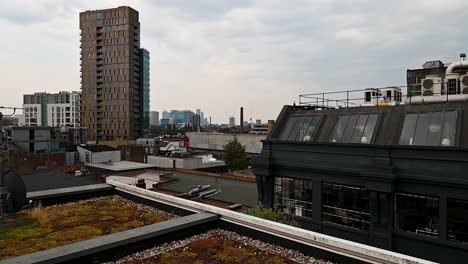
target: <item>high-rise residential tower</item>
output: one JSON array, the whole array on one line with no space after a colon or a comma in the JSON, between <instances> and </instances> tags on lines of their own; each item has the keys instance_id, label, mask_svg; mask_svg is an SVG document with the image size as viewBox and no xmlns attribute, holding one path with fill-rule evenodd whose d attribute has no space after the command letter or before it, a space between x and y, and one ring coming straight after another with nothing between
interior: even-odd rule
<instances>
[{"instance_id":1,"label":"high-rise residential tower","mask_svg":"<svg viewBox=\"0 0 468 264\"><path fill-rule=\"evenodd\" d=\"M230 117L229 120L229 127L235 127L235 118L234 117Z\"/></svg>"},{"instance_id":2,"label":"high-rise residential tower","mask_svg":"<svg viewBox=\"0 0 468 264\"><path fill-rule=\"evenodd\" d=\"M149 128L149 54L146 50L140 49L140 33L139 12L125 5L117 8L80 12L81 46L82 109L82 123L88 130L90 140L118 140L135 139L145 134L144 130Z\"/></svg>"},{"instance_id":3,"label":"high-rise residential tower","mask_svg":"<svg viewBox=\"0 0 468 264\"><path fill-rule=\"evenodd\" d=\"M150 114L150 125L153 126L159 126L160 124L159 112L157 111L151 111Z\"/></svg>"}]
</instances>

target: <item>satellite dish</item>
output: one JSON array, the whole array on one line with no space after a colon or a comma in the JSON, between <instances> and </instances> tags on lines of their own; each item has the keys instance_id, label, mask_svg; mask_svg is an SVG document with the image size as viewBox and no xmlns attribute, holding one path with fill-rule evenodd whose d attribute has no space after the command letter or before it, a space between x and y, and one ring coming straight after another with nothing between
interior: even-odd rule
<instances>
[{"instance_id":1,"label":"satellite dish","mask_svg":"<svg viewBox=\"0 0 468 264\"><path fill-rule=\"evenodd\" d=\"M9 170L10 171L5 171L3 176L4 178L4 187L6 187L8 193L6 199L7 211L13 212L17 212L21 210L23 206L26 201L26 187L22 178L16 172Z\"/></svg>"}]
</instances>

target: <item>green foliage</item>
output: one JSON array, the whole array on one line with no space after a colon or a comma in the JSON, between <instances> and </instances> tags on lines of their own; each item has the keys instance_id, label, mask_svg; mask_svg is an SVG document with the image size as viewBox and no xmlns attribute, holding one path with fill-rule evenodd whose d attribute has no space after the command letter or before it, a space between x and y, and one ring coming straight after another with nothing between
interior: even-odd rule
<instances>
[{"instance_id":1,"label":"green foliage","mask_svg":"<svg viewBox=\"0 0 468 264\"><path fill-rule=\"evenodd\" d=\"M246 214L264 219L273 221L293 226L298 226L298 223L294 220L288 215L287 214L275 211L269 208L265 208L260 204L253 208L247 209Z\"/></svg>"},{"instance_id":2,"label":"green foliage","mask_svg":"<svg viewBox=\"0 0 468 264\"><path fill-rule=\"evenodd\" d=\"M0 231L0 240L13 239L21 239L30 237L31 238L41 236L49 233L53 231L52 229L40 227L41 226L25 226L27 227L22 227L11 229L4 231Z\"/></svg>"},{"instance_id":3,"label":"green foliage","mask_svg":"<svg viewBox=\"0 0 468 264\"><path fill-rule=\"evenodd\" d=\"M234 140L227 142L229 143L223 146L224 150L224 159L228 166L233 169L246 169L248 166L248 162L247 155L245 150L245 146L243 146L238 142L237 138L234 138Z\"/></svg>"},{"instance_id":4,"label":"green foliage","mask_svg":"<svg viewBox=\"0 0 468 264\"><path fill-rule=\"evenodd\" d=\"M28 211L23 211L32 221L31 226L17 227L0 231L0 260L68 244L100 236L167 220L168 216L145 210L122 201L104 198L99 200L93 200L70 204L52 207L40 207L34 208Z\"/></svg>"}]
</instances>

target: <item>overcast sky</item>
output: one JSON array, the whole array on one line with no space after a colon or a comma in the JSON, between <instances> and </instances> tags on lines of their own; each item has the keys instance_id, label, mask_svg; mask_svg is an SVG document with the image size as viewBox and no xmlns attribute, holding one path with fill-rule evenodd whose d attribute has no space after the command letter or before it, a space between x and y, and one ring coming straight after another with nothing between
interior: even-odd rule
<instances>
[{"instance_id":1,"label":"overcast sky","mask_svg":"<svg viewBox=\"0 0 468 264\"><path fill-rule=\"evenodd\" d=\"M89 10L129 5L140 12L141 32L141 45L151 52L151 110L192 109L200 108L217 123L228 123L229 116L235 116L237 124L239 107L244 106L246 118L275 119L283 105L297 101L299 94L306 93L397 85L406 83L406 69L419 67L427 60L439 59L445 62L458 61L460 52L468 51L468 35L465 28L468 0L395 0L389 1L341 0L291 1L281 0L184 0L119 1L112 0L0 0L0 58L0 81L1 87L0 106L22 106L22 94L38 91L56 92L62 90L80 90L79 41L79 12Z\"/></svg>"}]
</instances>

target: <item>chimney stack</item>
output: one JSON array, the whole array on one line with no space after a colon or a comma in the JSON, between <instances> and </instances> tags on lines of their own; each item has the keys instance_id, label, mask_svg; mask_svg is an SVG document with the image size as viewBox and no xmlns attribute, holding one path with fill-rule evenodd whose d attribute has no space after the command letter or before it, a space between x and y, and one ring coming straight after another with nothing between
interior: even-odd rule
<instances>
[{"instance_id":1,"label":"chimney stack","mask_svg":"<svg viewBox=\"0 0 468 264\"><path fill-rule=\"evenodd\" d=\"M276 120L268 120L268 134L270 134L274 125L275 121Z\"/></svg>"},{"instance_id":2,"label":"chimney stack","mask_svg":"<svg viewBox=\"0 0 468 264\"><path fill-rule=\"evenodd\" d=\"M243 112L243 107L241 107L240 110L240 134L243 134L244 132L244 121L243 117L244 119Z\"/></svg>"}]
</instances>

